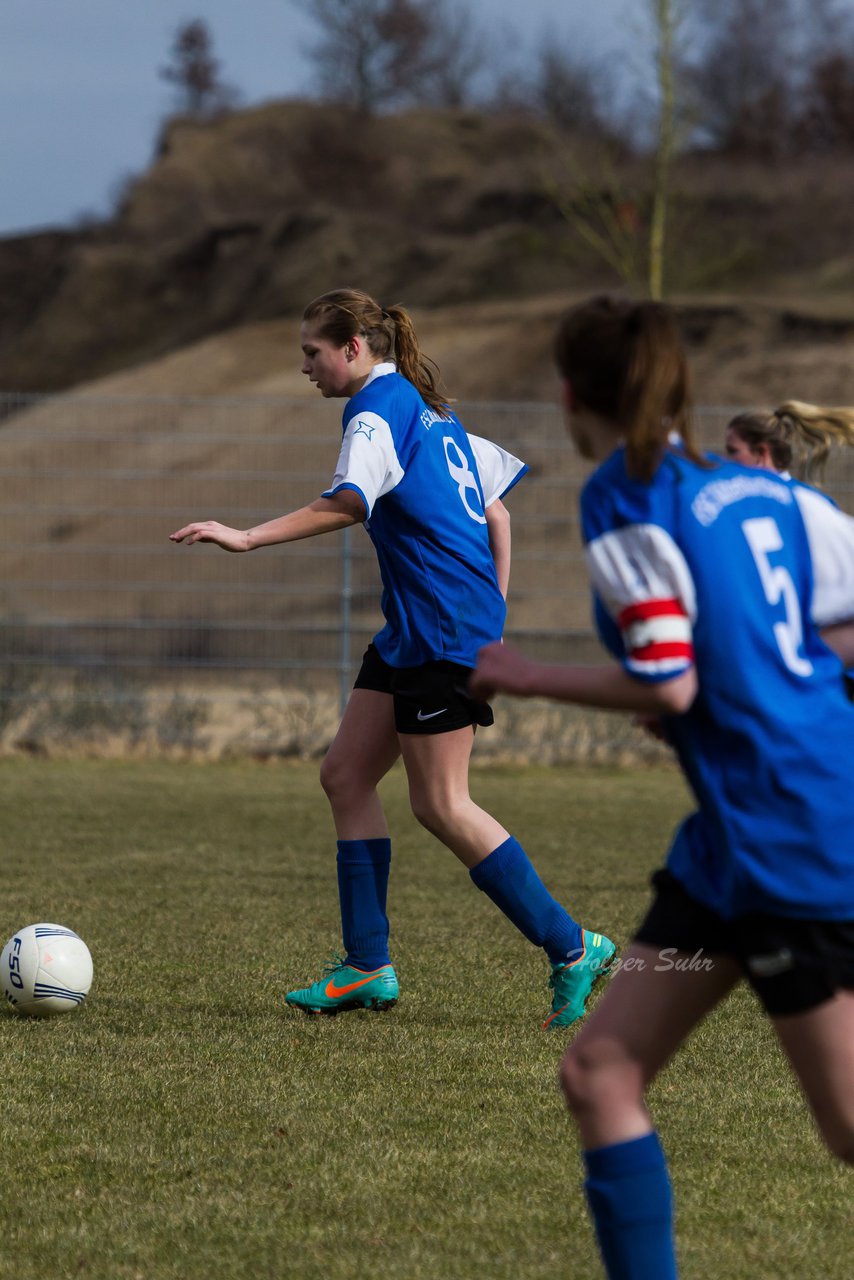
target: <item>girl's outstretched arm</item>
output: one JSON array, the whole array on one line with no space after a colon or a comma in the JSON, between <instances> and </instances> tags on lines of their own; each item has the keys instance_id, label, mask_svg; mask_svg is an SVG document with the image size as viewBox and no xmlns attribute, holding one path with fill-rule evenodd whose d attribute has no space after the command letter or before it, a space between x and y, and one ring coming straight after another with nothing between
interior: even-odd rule
<instances>
[{"instance_id":1,"label":"girl's outstretched arm","mask_svg":"<svg viewBox=\"0 0 854 1280\"><path fill-rule=\"evenodd\" d=\"M354 490L343 490L329 498L319 498L307 506L247 530L238 530L214 521L193 522L169 535L173 542L211 542L230 552L245 552L264 546L293 541L340 529L364 521L366 513L362 500Z\"/></svg>"}]
</instances>

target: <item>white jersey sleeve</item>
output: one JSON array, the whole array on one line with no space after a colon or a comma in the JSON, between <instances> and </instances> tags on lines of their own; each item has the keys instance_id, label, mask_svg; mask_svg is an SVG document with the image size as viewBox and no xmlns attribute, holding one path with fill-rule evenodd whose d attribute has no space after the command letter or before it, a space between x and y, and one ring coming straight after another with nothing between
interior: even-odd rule
<instances>
[{"instance_id":1,"label":"white jersey sleeve","mask_svg":"<svg viewBox=\"0 0 854 1280\"><path fill-rule=\"evenodd\" d=\"M681 550L666 530L655 524L635 524L601 534L587 545L585 554L592 586L602 606L619 629L625 652L625 666L631 674L650 680L670 679L689 669L694 659L692 624L696 617L696 591L689 567Z\"/></svg>"},{"instance_id":2,"label":"white jersey sleeve","mask_svg":"<svg viewBox=\"0 0 854 1280\"><path fill-rule=\"evenodd\" d=\"M372 412L355 414L346 426L332 484L321 496L330 497L342 489L353 489L363 498L369 518L376 500L395 488L401 481L405 474L397 454L390 426L383 418Z\"/></svg>"},{"instance_id":3,"label":"white jersey sleeve","mask_svg":"<svg viewBox=\"0 0 854 1280\"><path fill-rule=\"evenodd\" d=\"M488 507L509 491L528 469L525 463L491 441L468 433L468 439L473 452L484 495L484 506Z\"/></svg>"},{"instance_id":4,"label":"white jersey sleeve","mask_svg":"<svg viewBox=\"0 0 854 1280\"><path fill-rule=\"evenodd\" d=\"M795 486L794 493L806 527L813 572L813 596L811 606L812 621L818 626L822 627L854 619L854 520L826 499L823 495L805 487Z\"/></svg>"}]
</instances>

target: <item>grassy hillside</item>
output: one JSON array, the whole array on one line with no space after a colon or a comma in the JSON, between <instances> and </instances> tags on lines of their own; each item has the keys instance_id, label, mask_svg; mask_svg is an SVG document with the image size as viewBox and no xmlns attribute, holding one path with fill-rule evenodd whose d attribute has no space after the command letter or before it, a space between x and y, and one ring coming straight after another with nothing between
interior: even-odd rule
<instances>
[{"instance_id":1,"label":"grassy hillside","mask_svg":"<svg viewBox=\"0 0 854 1280\"><path fill-rule=\"evenodd\" d=\"M578 234L585 208L630 210L638 249L643 246L650 166L641 159L606 156L588 140L556 133L532 118L428 110L367 120L325 105L280 101L205 122L176 119L164 132L151 167L128 186L112 220L98 225L0 241L0 388L48 390L67 387L151 361L211 335L299 314L306 300L338 284L354 283L427 314L471 306L585 292L622 283ZM818 338L854 332L854 258L849 237L853 176L830 159L805 162L798 172L693 155L677 165L670 228L669 284L674 297L725 304L710 326L718 353L737 362L758 336L754 323L726 309L732 297L765 297L785 311L821 317ZM511 386L497 387L494 371L450 383L459 396L529 395L542 378L537 306L525 309L514 332L519 357ZM794 338L810 339L800 320L789 326L784 315L768 334L790 351ZM519 384L532 359L537 367Z\"/></svg>"}]
</instances>

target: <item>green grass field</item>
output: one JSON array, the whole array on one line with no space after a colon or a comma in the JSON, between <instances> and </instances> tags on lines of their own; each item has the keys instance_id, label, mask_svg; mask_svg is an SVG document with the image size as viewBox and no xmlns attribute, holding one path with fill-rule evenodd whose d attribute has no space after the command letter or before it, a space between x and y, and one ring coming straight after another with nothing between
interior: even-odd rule
<instances>
[{"instance_id":1,"label":"green grass field","mask_svg":"<svg viewBox=\"0 0 854 1280\"><path fill-rule=\"evenodd\" d=\"M401 774L394 772L383 789L396 841L390 895L394 951L403 997L392 1012L312 1020L283 1007L284 990L314 979L338 938L333 832L314 767L14 760L0 762L3 868L2 941L24 923L51 919L78 929L92 949L96 975L89 1003L69 1016L43 1023L0 1012L3 1166L0 1218L0 1277L82 1277L103 1280L573 1280L600 1275L580 1186L578 1148L556 1087L556 1063L568 1033L543 1034L548 966L471 885L464 870L410 818ZM655 1086L651 1100L673 1168L683 1280L851 1280L851 1174L825 1155L752 996L741 990L703 1026ZM474 795L525 842L550 887L584 920L624 943L646 900L646 881L688 800L679 776L671 770L490 769L475 773Z\"/></svg>"}]
</instances>

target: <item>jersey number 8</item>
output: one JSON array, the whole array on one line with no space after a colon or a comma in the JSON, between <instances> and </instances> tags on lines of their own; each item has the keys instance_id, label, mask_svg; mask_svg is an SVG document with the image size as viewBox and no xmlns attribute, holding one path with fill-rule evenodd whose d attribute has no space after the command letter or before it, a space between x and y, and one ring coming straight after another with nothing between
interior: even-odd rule
<instances>
[{"instance_id":1,"label":"jersey number 8","mask_svg":"<svg viewBox=\"0 0 854 1280\"><path fill-rule=\"evenodd\" d=\"M469 501L468 491L472 490L477 505L481 507L481 500L476 477L470 469L468 460L460 449L457 443L452 437L446 436L443 440L445 455L450 475L457 485L461 500L470 518L481 524L486 524L486 517L480 512L473 509ZM456 458L452 458L450 449L456 454Z\"/></svg>"}]
</instances>

